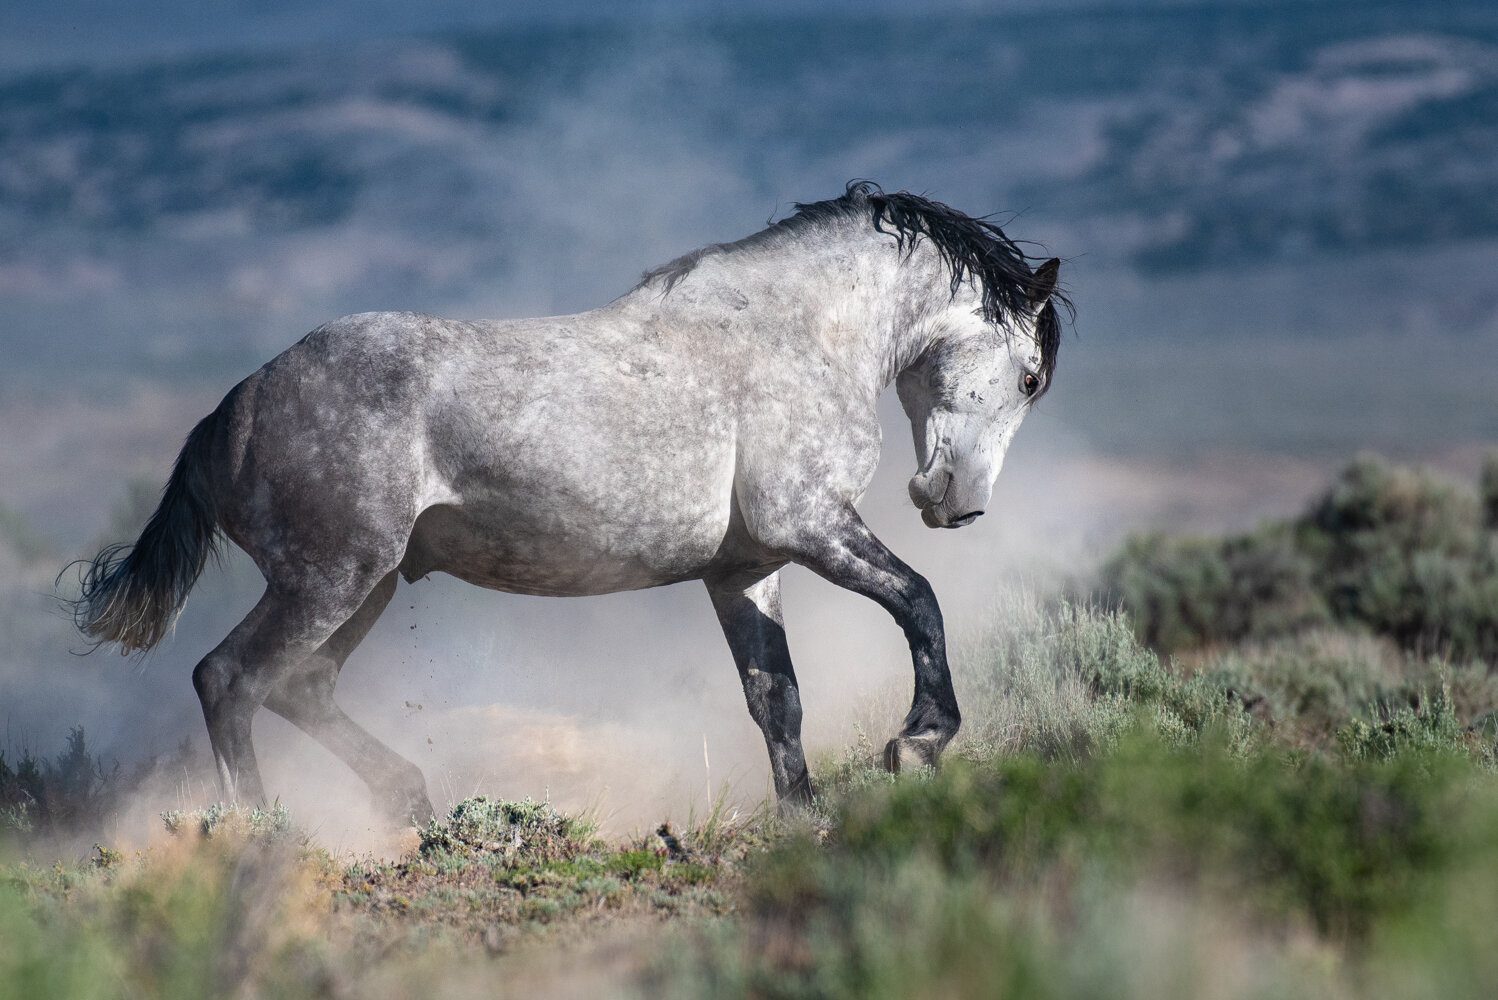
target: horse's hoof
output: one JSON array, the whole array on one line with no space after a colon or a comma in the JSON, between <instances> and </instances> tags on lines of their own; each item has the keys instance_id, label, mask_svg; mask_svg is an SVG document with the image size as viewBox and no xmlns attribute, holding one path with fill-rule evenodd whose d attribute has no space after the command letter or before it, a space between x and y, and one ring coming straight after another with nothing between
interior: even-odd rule
<instances>
[{"instance_id":1,"label":"horse's hoof","mask_svg":"<svg viewBox=\"0 0 1498 1000\"><path fill-rule=\"evenodd\" d=\"M815 797L808 784L803 792L799 790L777 797L777 814L784 819L793 819L815 814Z\"/></svg>"},{"instance_id":2,"label":"horse's hoof","mask_svg":"<svg viewBox=\"0 0 1498 1000\"><path fill-rule=\"evenodd\" d=\"M425 827L436 818L436 812L425 794L413 795L406 797L401 797L389 802L386 811L386 817L391 826L396 829L412 827L420 829Z\"/></svg>"},{"instance_id":3,"label":"horse's hoof","mask_svg":"<svg viewBox=\"0 0 1498 1000\"><path fill-rule=\"evenodd\" d=\"M896 738L888 741L884 750L883 761L885 770L893 774L898 774L901 769L900 740Z\"/></svg>"},{"instance_id":4,"label":"horse's hoof","mask_svg":"<svg viewBox=\"0 0 1498 1000\"><path fill-rule=\"evenodd\" d=\"M906 769L935 768L939 766L940 754L947 741L939 735L923 735L914 736L901 736L889 740L884 751L884 766L887 771L897 774Z\"/></svg>"}]
</instances>

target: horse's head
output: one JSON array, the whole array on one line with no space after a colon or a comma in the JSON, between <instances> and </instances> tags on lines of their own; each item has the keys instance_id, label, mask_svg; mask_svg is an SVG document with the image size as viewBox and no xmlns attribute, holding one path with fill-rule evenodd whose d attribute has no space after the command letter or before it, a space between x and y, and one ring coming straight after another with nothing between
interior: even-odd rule
<instances>
[{"instance_id":1,"label":"horse's head","mask_svg":"<svg viewBox=\"0 0 1498 1000\"><path fill-rule=\"evenodd\" d=\"M1057 319L1051 297L1056 285L1060 261L1052 259L1035 270L1027 309L996 323L986 319L976 295L963 288L935 320L937 327L929 349L897 378L897 392L911 423L920 468L909 484L909 493L927 526L953 528L969 524L984 512L1010 442L1033 401L1046 390L1055 344L1044 344Z\"/></svg>"}]
</instances>

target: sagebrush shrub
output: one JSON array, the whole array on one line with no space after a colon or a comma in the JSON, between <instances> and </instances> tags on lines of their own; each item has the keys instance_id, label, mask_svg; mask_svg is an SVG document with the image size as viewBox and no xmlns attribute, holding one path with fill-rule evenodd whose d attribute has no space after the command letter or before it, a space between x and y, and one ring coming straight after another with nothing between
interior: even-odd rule
<instances>
[{"instance_id":1,"label":"sagebrush shrub","mask_svg":"<svg viewBox=\"0 0 1498 1000\"><path fill-rule=\"evenodd\" d=\"M1414 652L1498 661L1498 459L1488 462L1479 493L1429 472L1394 466L1367 455L1353 461L1301 517L1225 538L1176 537L1154 534L1133 537L1102 567L1100 585L1104 597L1128 610L1142 640L1158 650L1173 651L1295 634L1328 621L1364 627Z\"/></svg>"}]
</instances>

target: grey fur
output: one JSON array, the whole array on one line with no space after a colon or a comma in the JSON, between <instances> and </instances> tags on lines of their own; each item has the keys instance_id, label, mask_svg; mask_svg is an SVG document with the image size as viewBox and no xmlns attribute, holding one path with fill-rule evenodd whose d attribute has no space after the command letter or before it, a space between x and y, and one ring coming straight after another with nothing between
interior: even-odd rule
<instances>
[{"instance_id":1,"label":"grey fur","mask_svg":"<svg viewBox=\"0 0 1498 1000\"><path fill-rule=\"evenodd\" d=\"M194 677L226 796L263 799L250 733L252 714L265 704L340 754L400 820L431 814L421 773L344 716L331 697L339 669L391 598L397 572L411 581L440 570L489 589L544 595L594 594L705 580L743 682L750 713L765 734L778 796L792 802L812 795L800 738L801 706L780 615L778 569L793 561L884 606L906 631L916 672L913 706L886 752L888 765L934 764L961 721L947 668L941 611L928 584L880 543L855 512L880 456L876 398L897 377L921 463L909 489L928 526L959 527L983 511L1009 441L1053 364L1035 334L1055 280L1054 263L1026 278L1028 298L996 318L979 271L954 284L951 259L922 232L899 228L875 206L874 215L835 211L779 234L700 254L599 309L577 315L503 322L462 322L404 312L349 316L320 328L242 382L189 440L157 517L173 527L163 535L149 527L131 553L106 557L83 597L79 624L93 637L138 649L156 640L201 565L202 545L174 548L175 533L214 524L254 559L268 585L256 608L195 668Z\"/></svg>"}]
</instances>

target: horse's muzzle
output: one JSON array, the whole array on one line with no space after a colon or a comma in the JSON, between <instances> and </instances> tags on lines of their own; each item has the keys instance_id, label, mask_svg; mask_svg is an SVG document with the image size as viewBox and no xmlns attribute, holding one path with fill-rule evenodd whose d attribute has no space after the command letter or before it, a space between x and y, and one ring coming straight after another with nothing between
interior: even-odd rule
<instances>
[{"instance_id":1,"label":"horse's muzzle","mask_svg":"<svg viewBox=\"0 0 1498 1000\"><path fill-rule=\"evenodd\" d=\"M938 506L922 508L921 512L923 523L932 528L942 528L953 529L963 527L972 523L984 513L983 511L972 511L955 518L944 519Z\"/></svg>"},{"instance_id":2,"label":"horse's muzzle","mask_svg":"<svg viewBox=\"0 0 1498 1000\"><path fill-rule=\"evenodd\" d=\"M908 482L908 493L913 503L920 509L923 523L932 528L958 528L970 524L983 514L983 510L973 510L956 517L947 514L943 505L953 485L953 476L949 468L937 467L929 473L919 473Z\"/></svg>"},{"instance_id":3,"label":"horse's muzzle","mask_svg":"<svg viewBox=\"0 0 1498 1000\"><path fill-rule=\"evenodd\" d=\"M971 524L985 512L980 510L972 511L955 518L944 518L940 506L921 507L922 520L925 525L932 528L959 528Z\"/></svg>"}]
</instances>

